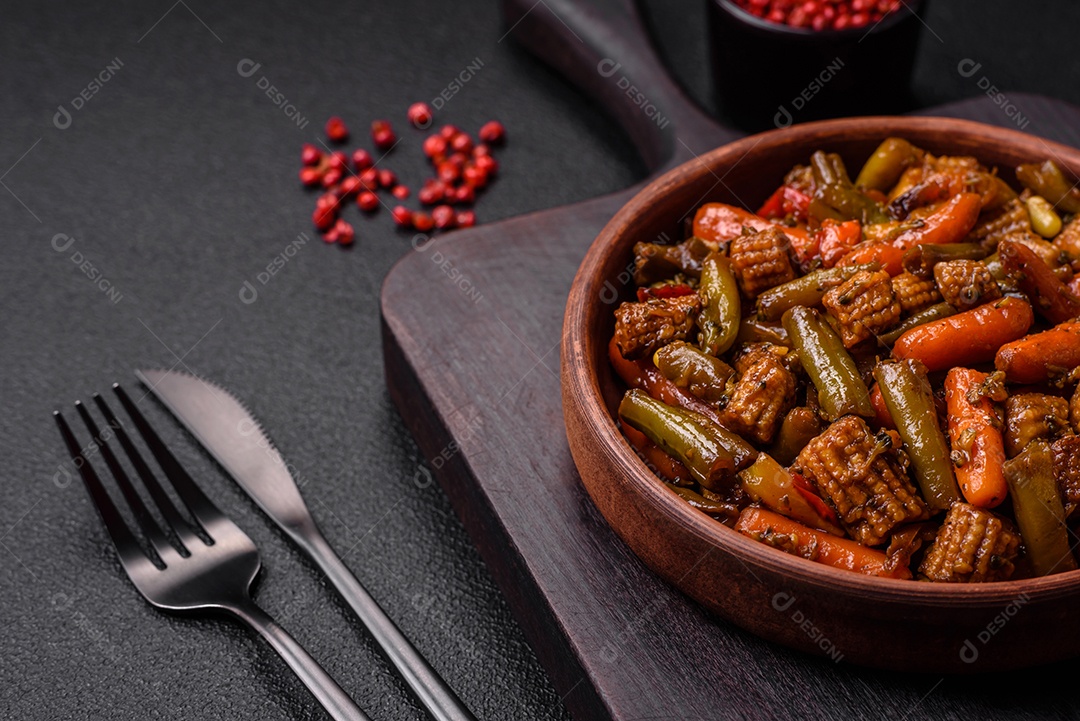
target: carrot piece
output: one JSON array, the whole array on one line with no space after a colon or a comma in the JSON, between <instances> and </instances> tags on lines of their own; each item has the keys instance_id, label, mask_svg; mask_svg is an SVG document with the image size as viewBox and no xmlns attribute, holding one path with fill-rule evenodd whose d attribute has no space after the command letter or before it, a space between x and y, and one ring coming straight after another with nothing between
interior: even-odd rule
<instances>
[{"instance_id":1,"label":"carrot piece","mask_svg":"<svg viewBox=\"0 0 1080 721\"><path fill-rule=\"evenodd\" d=\"M1031 305L1020 298L1008 297L994 303L987 303L968 311L917 326L902 334L893 347L893 355L899 359L916 359L922 362L929 371L942 370L956 366L968 366L992 360L1001 346L1023 336L1034 321Z\"/></svg>"},{"instance_id":2,"label":"carrot piece","mask_svg":"<svg viewBox=\"0 0 1080 721\"><path fill-rule=\"evenodd\" d=\"M623 433L629 442L643 457L650 469L667 480L675 482L693 480L687 468L669 455L642 433L627 423L621 423L620 426Z\"/></svg>"},{"instance_id":3,"label":"carrot piece","mask_svg":"<svg viewBox=\"0 0 1080 721\"><path fill-rule=\"evenodd\" d=\"M894 276L903 272L903 257L905 249L891 242L879 240L872 240L859 243L836 263L837 266L843 266L860 265L875 262L879 263L882 269Z\"/></svg>"},{"instance_id":4,"label":"carrot piece","mask_svg":"<svg viewBox=\"0 0 1080 721\"><path fill-rule=\"evenodd\" d=\"M975 225L982 205L981 195L965 192L953 196L940 207L924 219L924 224L920 227L908 230L900 234L894 242L903 249L926 243L942 244L960 242Z\"/></svg>"},{"instance_id":5,"label":"carrot piece","mask_svg":"<svg viewBox=\"0 0 1080 721\"><path fill-rule=\"evenodd\" d=\"M1022 384L1037 384L1057 379L1069 373L1080 364L1080 322L1067 322L1043 332L1030 335L1002 346L995 356L995 368L1004 372L1010 382Z\"/></svg>"},{"instance_id":6,"label":"carrot piece","mask_svg":"<svg viewBox=\"0 0 1080 721\"><path fill-rule=\"evenodd\" d=\"M874 383L871 390L870 397L870 401L875 413L874 419L880 427L888 429L895 430L896 426L895 422L889 412L880 388L877 383Z\"/></svg>"},{"instance_id":7,"label":"carrot piece","mask_svg":"<svg viewBox=\"0 0 1080 721\"><path fill-rule=\"evenodd\" d=\"M909 579L911 575L907 568L898 568L890 572L886 567L886 554L858 543L850 539L841 538L808 527L774 512L758 507L751 506L744 509L740 515L735 527L740 532L759 541L772 536L790 536L795 544L790 553L826 565L867 575Z\"/></svg>"},{"instance_id":8,"label":"carrot piece","mask_svg":"<svg viewBox=\"0 0 1080 721\"><path fill-rule=\"evenodd\" d=\"M817 245L819 255L822 261L822 266L828 268L833 267L863 239L861 225L858 220L853 220L838 222L831 219L825 219L818 230L814 235L814 241Z\"/></svg>"},{"instance_id":9,"label":"carrot piece","mask_svg":"<svg viewBox=\"0 0 1080 721\"><path fill-rule=\"evenodd\" d=\"M947 374L944 385L948 412L949 435L955 463L961 461L955 468L956 477L965 498L972 505L982 508L993 508L1003 501L1008 490L1003 468L1006 457L1000 423L991 399L985 396L972 397L978 386L986 381L988 374L972 369L955 367Z\"/></svg>"},{"instance_id":10,"label":"carrot piece","mask_svg":"<svg viewBox=\"0 0 1080 721\"><path fill-rule=\"evenodd\" d=\"M726 243L741 235L744 226L759 231L775 227L780 228L788 237L796 254L800 259L812 246L812 236L804 229L777 225L744 209L721 203L708 203L701 206L696 213L693 225L693 235L708 241Z\"/></svg>"},{"instance_id":11,"label":"carrot piece","mask_svg":"<svg viewBox=\"0 0 1080 721\"><path fill-rule=\"evenodd\" d=\"M1034 250L1026 245L1015 241L1004 240L998 244L998 250L1003 266L1008 274L1015 277L1021 290L1030 298L1036 310L1055 325L1080 316L1080 300L1054 273L1052 268L1046 264Z\"/></svg>"}]
</instances>

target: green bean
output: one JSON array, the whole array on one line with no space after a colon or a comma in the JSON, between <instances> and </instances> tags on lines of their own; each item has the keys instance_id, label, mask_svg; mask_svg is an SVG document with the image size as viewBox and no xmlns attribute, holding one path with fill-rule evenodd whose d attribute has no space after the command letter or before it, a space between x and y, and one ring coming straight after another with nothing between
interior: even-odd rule
<instances>
[{"instance_id":1,"label":"green bean","mask_svg":"<svg viewBox=\"0 0 1080 721\"><path fill-rule=\"evenodd\" d=\"M978 243L967 243L939 244L926 243L913 246L903 254L903 266L906 271L923 278L933 278L933 270L935 265L940 262L963 259L972 260L982 260L989 254L989 250Z\"/></svg>"},{"instance_id":2,"label":"green bean","mask_svg":"<svg viewBox=\"0 0 1080 721\"><path fill-rule=\"evenodd\" d=\"M916 361L880 362L873 371L888 410L906 447L917 482L928 505L933 509L946 510L954 502L960 500L948 446L939 424L937 412L925 367Z\"/></svg>"},{"instance_id":3,"label":"green bean","mask_svg":"<svg viewBox=\"0 0 1080 721\"><path fill-rule=\"evenodd\" d=\"M791 347L791 341L785 328L778 323L765 322L759 319L755 313L743 318L740 324L736 342L740 344L766 342L784 346Z\"/></svg>"},{"instance_id":4,"label":"green bean","mask_svg":"<svg viewBox=\"0 0 1080 721\"><path fill-rule=\"evenodd\" d=\"M958 311L948 303L943 302L921 310L906 319L891 331L877 336L877 340L884 346L890 347L907 331L917 326L953 315Z\"/></svg>"},{"instance_id":5,"label":"green bean","mask_svg":"<svg viewBox=\"0 0 1080 721\"><path fill-rule=\"evenodd\" d=\"M741 313L739 290L728 258L715 252L708 255L703 262L699 288L699 292L705 303L698 319L698 324L701 330L698 343L705 352L718 356L729 350L734 343L738 332Z\"/></svg>"},{"instance_id":6,"label":"green bean","mask_svg":"<svg viewBox=\"0 0 1080 721\"><path fill-rule=\"evenodd\" d=\"M634 245L634 279L637 285L644 286L670 278L679 273L695 278L700 277L703 260L712 251L712 247L702 239L695 237L675 245L668 245L640 242Z\"/></svg>"},{"instance_id":7,"label":"green bean","mask_svg":"<svg viewBox=\"0 0 1080 721\"><path fill-rule=\"evenodd\" d=\"M739 513L739 509L733 504L709 499L691 489L667 483L667 486L691 506L711 516L716 517L735 518Z\"/></svg>"},{"instance_id":8,"label":"green bean","mask_svg":"<svg viewBox=\"0 0 1080 721\"><path fill-rule=\"evenodd\" d=\"M1020 455L1004 464L1004 472L1012 501L1013 509L1034 574L1038 576L1075 569L1076 563L1071 551L1064 519L1064 511L1053 469L1052 453L1049 445L1044 439L1031 442Z\"/></svg>"},{"instance_id":9,"label":"green bean","mask_svg":"<svg viewBox=\"0 0 1080 721\"><path fill-rule=\"evenodd\" d=\"M785 311L799 305L810 307L818 305L828 290L842 283L860 271L876 271L881 267L878 263L839 267L817 270L766 291L757 297L757 310L759 317L767 321L776 321L781 319Z\"/></svg>"},{"instance_id":10,"label":"green bean","mask_svg":"<svg viewBox=\"0 0 1080 721\"><path fill-rule=\"evenodd\" d=\"M1080 213L1080 192L1053 161L1049 159L1040 164L1021 164L1016 169L1016 177L1023 186L1046 199L1056 207L1067 213Z\"/></svg>"},{"instance_id":11,"label":"green bean","mask_svg":"<svg viewBox=\"0 0 1080 721\"><path fill-rule=\"evenodd\" d=\"M867 196L851 186L833 185L826 185L819 191L823 201L849 219L855 219L864 224L871 224L887 222L893 219L885 211L881 204Z\"/></svg>"},{"instance_id":12,"label":"green bean","mask_svg":"<svg viewBox=\"0 0 1080 721\"><path fill-rule=\"evenodd\" d=\"M808 407L801 406L794 408L786 414L776 438L769 450L770 455L784 465L790 465L801 451L811 440L822 432L821 422L816 413Z\"/></svg>"},{"instance_id":13,"label":"green bean","mask_svg":"<svg viewBox=\"0 0 1080 721\"><path fill-rule=\"evenodd\" d=\"M841 156L835 153L829 153L819 150L812 153L810 163L816 186L844 183L851 183Z\"/></svg>"},{"instance_id":14,"label":"green bean","mask_svg":"<svg viewBox=\"0 0 1080 721\"><path fill-rule=\"evenodd\" d=\"M817 391L819 403L824 416L830 421L851 413L866 417L874 415L868 392L854 361L843 345L839 337L816 310L797 305L783 314L783 325L787 330L799 355L800 360Z\"/></svg>"},{"instance_id":15,"label":"green bean","mask_svg":"<svg viewBox=\"0 0 1080 721\"><path fill-rule=\"evenodd\" d=\"M905 139L890 136L882 142L866 162L854 182L857 187L882 191L887 191L895 185L905 170L920 162L925 153Z\"/></svg>"},{"instance_id":16,"label":"green bean","mask_svg":"<svg viewBox=\"0 0 1080 721\"><path fill-rule=\"evenodd\" d=\"M619 408L619 415L623 421L641 432L658 446L685 466L698 483L713 490L722 490L730 484L735 472L735 460L720 441L717 426L700 414L674 407L656 400L640 389L632 389L625 394Z\"/></svg>"},{"instance_id":17,"label":"green bean","mask_svg":"<svg viewBox=\"0 0 1080 721\"><path fill-rule=\"evenodd\" d=\"M683 341L675 341L662 347L654 354L653 361L663 376L679 387L686 389L693 395L707 402L716 402L724 396L727 382L735 373L734 369L722 360L710 355Z\"/></svg>"}]
</instances>

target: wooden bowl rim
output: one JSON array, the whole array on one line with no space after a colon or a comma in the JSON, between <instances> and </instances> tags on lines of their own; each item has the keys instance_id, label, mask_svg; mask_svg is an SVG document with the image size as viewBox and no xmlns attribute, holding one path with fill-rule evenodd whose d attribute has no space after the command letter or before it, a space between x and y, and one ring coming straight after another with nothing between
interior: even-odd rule
<instances>
[{"instance_id":1,"label":"wooden bowl rim","mask_svg":"<svg viewBox=\"0 0 1080 721\"><path fill-rule=\"evenodd\" d=\"M619 237L619 227L632 228L634 219L644 214L653 201L674 187L695 181L730 159L820 135L873 129L875 137L934 131L942 135L946 146L958 135L1016 146L1035 160L1051 156L1075 175L1080 169L1080 150L1018 131L955 118L933 117L870 116L813 122L752 135L714 149L665 173L640 190L609 222L592 243L572 283L564 321L563 382L614 468L620 469L632 492L640 493L652 508L711 548L741 559L750 571L752 565L812 586L824 586L872 601L914 601L929 606L994 605L1011 602L1023 594L1033 600L1048 600L1080 590L1080 569L1040 578L976 584L940 584L867 576L808 561L761 544L695 510L661 484L631 448L611 418L602 397L598 369L590 360L595 357L606 358L606 352L597 353L597 342L606 347L608 339L592 338L586 331L590 315L601 311L595 307L604 278L599 278L599 268Z\"/></svg>"}]
</instances>

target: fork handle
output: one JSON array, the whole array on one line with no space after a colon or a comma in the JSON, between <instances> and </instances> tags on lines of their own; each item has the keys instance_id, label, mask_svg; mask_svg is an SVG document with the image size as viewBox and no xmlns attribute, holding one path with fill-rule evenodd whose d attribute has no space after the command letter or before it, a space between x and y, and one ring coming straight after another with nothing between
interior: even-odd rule
<instances>
[{"instance_id":1,"label":"fork handle","mask_svg":"<svg viewBox=\"0 0 1080 721\"><path fill-rule=\"evenodd\" d=\"M388 659L403 678L435 721L477 721L454 692L409 641L344 564L318 530L312 526L303 536L295 536L297 541L324 572L376 641Z\"/></svg>"},{"instance_id":2,"label":"fork handle","mask_svg":"<svg viewBox=\"0 0 1080 721\"><path fill-rule=\"evenodd\" d=\"M361 710L335 681L301 645L270 616L252 601L233 606L227 609L262 636L291 668L334 721L370 721L369 717Z\"/></svg>"}]
</instances>

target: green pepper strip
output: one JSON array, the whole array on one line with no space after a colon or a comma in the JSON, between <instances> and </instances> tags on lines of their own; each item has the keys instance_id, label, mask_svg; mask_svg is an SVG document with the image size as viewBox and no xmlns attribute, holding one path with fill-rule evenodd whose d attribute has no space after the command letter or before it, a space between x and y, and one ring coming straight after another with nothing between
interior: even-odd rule
<instances>
[{"instance_id":1,"label":"green pepper strip","mask_svg":"<svg viewBox=\"0 0 1080 721\"><path fill-rule=\"evenodd\" d=\"M641 242L634 245L634 277L637 285L646 286L658 281L667 280L679 272L694 278L699 277L704 259L712 251L712 247L701 238L692 237L683 242L675 245L664 245Z\"/></svg>"},{"instance_id":2,"label":"green pepper strip","mask_svg":"<svg viewBox=\"0 0 1080 721\"><path fill-rule=\"evenodd\" d=\"M741 315L739 293L735 277L728 258L715 252L709 254L703 262L699 288L699 292L705 302L697 322L701 330L699 342L702 349L714 356L721 355L731 348L737 337Z\"/></svg>"},{"instance_id":3,"label":"green pepper strip","mask_svg":"<svg viewBox=\"0 0 1080 721\"><path fill-rule=\"evenodd\" d=\"M1075 569L1076 563L1070 549L1064 518L1064 511L1054 474L1051 449L1046 441L1036 439L1020 455L1004 464L1004 471L1012 501L1013 509L1033 571L1038 576Z\"/></svg>"},{"instance_id":4,"label":"green pepper strip","mask_svg":"<svg viewBox=\"0 0 1080 721\"><path fill-rule=\"evenodd\" d=\"M931 388L924 367L915 361L880 362L873 371L888 409L911 460L914 474L927 503L932 509L947 510L952 503L960 500L949 449L940 427Z\"/></svg>"},{"instance_id":5,"label":"green pepper strip","mask_svg":"<svg viewBox=\"0 0 1080 721\"><path fill-rule=\"evenodd\" d=\"M683 341L675 341L660 348L653 356L653 361L663 376L679 387L686 389L695 396L707 402L716 402L725 395L727 381L736 373L732 367L718 358L714 357Z\"/></svg>"},{"instance_id":6,"label":"green pepper strip","mask_svg":"<svg viewBox=\"0 0 1080 721\"><path fill-rule=\"evenodd\" d=\"M874 272L880 268L880 264L873 263L861 265L838 267L817 270L768 290L757 297L757 311L760 318L767 321L779 321L787 310L796 306L812 307L819 304L828 290L842 283L860 271Z\"/></svg>"},{"instance_id":7,"label":"green pepper strip","mask_svg":"<svg viewBox=\"0 0 1080 721\"><path fill-rule=\"evenodd\" d=\"M848 177L842 161L837 154L828 154L818 151L811 156L811 166L817 188L815 198L841 214L846 219L858 219L864 225L888 221L892 219L881 205L855 188Z\"/></svg>"},{"instance_id":8,"label":"green pepper strip","mask_svg":"<svg viewBox=\"0 0 1080 721\"><path fill-rule=\"evenodd\" d=\"M625 394L619 408L619 414L623 421L644 434L666 452L684 465L699 483L710 490L721 491L728 486L735 473L735 460L720 441L717 427L704 416L665 404L652 398L646 392L633 388Z\"/></svg>"},{"instance_id":9,"label":"green pepper strip","mask_svg":"<svg viewBox=\"0 0 1080 721\"><path fill-rule=\"evenodd\" d=\"M917 276L924 278L932 278L934 266L940 262L963 259L976 260L981 260L989 256L989 250L977 243L936 244L928 243L913 246L904 253L903 260L904 269Z\"/></svg>"},{"instance_id":10,"label":"green pepper strip","mask_svg":"<svg viewBox=\"0 0 1080 721\"><path fill-rule=\"evenodd\" d=\"M1052 203L1057 208L1067 213L1080 213L1080 193L1066 177L1060 168L1051 160L1047 160L1040 164L1021 164L1016 169L1016 175L1021 184Z\"/></svg>"},{"instance_id":11,"label":"green pepper strip","mask_svg":"<svg viewBox=\"0 0 1080 721\"><path fill-rule=\"evenodd\" d=\"M862 188L886 191L893 187L906 169L921 161L924 153L903 138L889 137L882 142L866 162L855 180L855 185Z\"/></svg>"},{"instance_id":12,"label":"green pepper strip","mask_svg":"<svg viewBox=\"0 0 1080 721\"><path fill-rule=\"evenodd\" d=\"M803 366L817 390L819 402L826 418L832 420L851 413L871 418L874 414L867 389L852 358L843 345L839 337L816 310L797 305L784 313L782 321L790 336Z\"/></svg>"},{"instance_id":13,"label":"green pepper strip","mask_svg":"<svg viewBox=\"0 0 1080 721\"><path fill-rule=\"evenodd\" d=\"M768 323L759 319L755 313L743 318L740 324L736 342L742 344L750 343L767 342L791 348L791 341L785 328L778 323Z\"/></svg>"},{"instance_id":14,"label":"green pepper strip","mask_svg":"<svg viewBox=\"0 0 1080 721\"><path fill-rule=\"evenodd\" d=\"M777 436L769 450L770 455L779 462L788 465L792 463L798 455L812 439L822 432L821 423L816 413L808 407L801 406L794 408L788 412L782 422Z\"/></svg>"},{"instance_id":15,"label":"green pepper strip","mask_svg":"<svg viewBox=\"0 0 1080 721\"><path fill-rule=\"evenodd\" d=\"M885 346L890 347L905 333L912 328L953 315L958 311L948 303L943 302L924 309L912 315L891 331L877 336L877 340Z\"/></svg>"}]
</instances>

